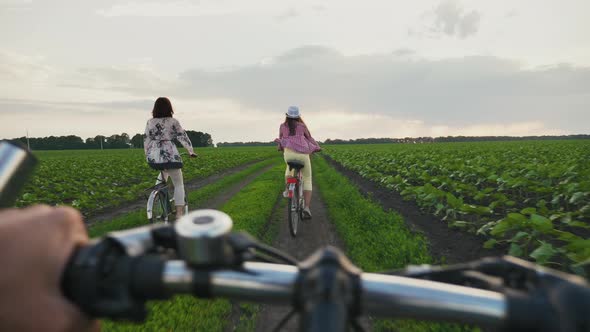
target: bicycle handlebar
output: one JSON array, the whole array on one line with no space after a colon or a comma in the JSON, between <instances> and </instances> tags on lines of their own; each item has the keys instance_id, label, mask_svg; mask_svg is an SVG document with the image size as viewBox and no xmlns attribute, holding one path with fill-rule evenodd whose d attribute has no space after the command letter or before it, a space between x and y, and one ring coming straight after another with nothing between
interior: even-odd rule
<instances>
[{"instance_id":1,"label":"bicycle handlebar","mask_svg":"<svg viewBox=\"0 0 590 332\"><path fill-rule=\"evenodd\" d=\"M409 317L421 319L432 319L465 322L487 325L501 325L506 318L507 304L505 296L500 293L441 283L396 276L364 273L361 276L362 307L365 314L372 314L385 317ZM293 302L295 286L299 272L296 266L254 262L246 262L241 270L217 270L209 273L193 269L183 261L176 260L166 262L162 276L164 289L170 293L185 293L192 294L195 286L208 288L206 292L214 297L222 297L237 300L266 303L289 304ZM200 273L207 273L208 284L200 285L193 276Z\"/></svg>"},{"instance_id":2,"label":"bicycle handlebar","mask_svg":"<svg viewBox=\"0 0 590 332\"><path fill-rule=\"evenodd\" d=\"M363 273L335 248L327 247L296 266L252 261L263 256L281 259L281 254L240 233L231 233L231 219L220 211L200 210L185 216L173 226L146 227L113 233L90 246L81 248L67 268L63 285L66 296L92 316L140 321L145 318L145 300L167 299L174 294L190 294L200 297L219 297L252 302L290 304L301 313L300 329L306 331L345 330L347 324L361 314L371 314L375 316L470 323L508 330L555 331L587 331L589 327L590 289L583 279L537 266L511 257L491 258L444 268L426 266L412 267L395 275ZM170 260L153 252L158 248L175 249L179 257Z\"/></svg>"}]
</instances>

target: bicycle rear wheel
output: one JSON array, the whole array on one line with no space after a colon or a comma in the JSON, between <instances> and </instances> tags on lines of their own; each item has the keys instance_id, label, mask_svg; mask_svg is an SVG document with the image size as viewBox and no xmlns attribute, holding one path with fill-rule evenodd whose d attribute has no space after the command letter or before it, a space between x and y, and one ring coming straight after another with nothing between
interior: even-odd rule
<instances>
[{"instance_id":1,"label":"bicycle rear wheel","mask_svg":"<svg viewBox=\"0 0 590 332\"><path fill-rule=\"evenodd\" d=\"M288 201L288 221L290 233L292 237L296 237L298 229L298 225L301 218L300 208L299 203L300 199L299 198L299 190L297 183L293 192L293 197L290 197Z\"/></svg>"},{"instance_id":2,"label":"bicycle rear wheel","mask_svg":"<svg viewBox=\"0 0 590 332\"><path fill-rule=\"evenodd\" d=\"M168 206L167 198L164 192L160 191L154 198L152 208L152 218L150 219L150 223L164 222L167 221L168 213L167 204Z\"/></svg>"}]
</instances>

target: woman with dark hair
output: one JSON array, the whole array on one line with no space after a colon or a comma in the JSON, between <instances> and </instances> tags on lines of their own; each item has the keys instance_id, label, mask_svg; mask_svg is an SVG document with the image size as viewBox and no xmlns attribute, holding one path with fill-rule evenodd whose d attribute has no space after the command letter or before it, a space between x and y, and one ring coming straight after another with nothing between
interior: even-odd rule
<instances>
[{"instance_id":1,"label":"woman with dark hair","mask_svg":"<svg viewBox=\"0 0 590 332\"><path fill-rule=\"evenodd\" d=\"M311 218L310 206L312 195L312 171L311 167L310 154L321 150L320 146L311 135L300 114L299 108L295 106L288 107L285 120L280 126L279 131L279 138L275 140L279 145L279 150L284 151L284 158L285 162L290 161L299 161L305 166L302 168L303 182L303 192L304 200L306 205L303 211L307 218ZM287 165L285 178L293 176L293 171L290 171Z\"/></svg>"},{"instance_id":2,"label":"woman with dark hair","mask_svg":"<svg viewBox=\"0 0 590 332\"><path fill-rule=\"evenodd\" d=\"M146 123L145 133L144 148L148 164L154 169L163 171L165 180L169 177L171 178L174 186L174 199L176 203L176 218L182 217L185 198L185 194L182 171L183 163L179 153L173 140L177 140L189 151L190 157L196 157L190 140L185 131L177 120L172 117L174 112L170 100L164 97L160 97L155 102L152 112L153 118Z\"/></svg>"}]
</instances>

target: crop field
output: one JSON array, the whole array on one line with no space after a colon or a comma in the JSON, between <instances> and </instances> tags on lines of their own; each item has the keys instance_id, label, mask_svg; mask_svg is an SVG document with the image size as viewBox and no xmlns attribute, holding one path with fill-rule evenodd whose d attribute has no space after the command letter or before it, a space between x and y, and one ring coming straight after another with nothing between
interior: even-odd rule
<instances>
[{"instance_id":1,"label":"crop field","mask_svg":"<svg viewBox=\"0 0 590 332\"><path fill-rule=\"evenodd\" d=\"M332 146L324 148L325 154L349 169L392 190L398 191L405 199L413 200L426 211L436 215L453 227L487 237L486 248L502 244L508 248L509 254L535 260L539 263L584 274L584 268L590 264L590 241L588 237L590 225L590 141L586 140L569 141L490 142L480 143L398 144L343 146Z\"/></svg>"},{"instance_id":2,"label":"crop field","mask_svg":"<svg viewBox=\"0 0 590 332\"><path fill-rule=\"evenodd\" d=\"M445 264L451 260L450 253L434 250L437 237L416 227L415 221L401 212L386 206L356 180L395 196L401 206L428 216L445 230L462 239L476 239L474 248L495 247L497 251L517 256L549 266L587 276L590 263L590 140L550 141L407 144L337 145L323 146L323 153L312 157L314 191L311 222L305 222L296 239L289 236L285 214L286 202L281 195L284 188L284 160L274 147L201 148L197 160L185 158L184 181L198 180L199 185L186 193L190 208L216 208L228 213L234 221L234 229L246 231L277 248L286 243L294 245L299 250L339 244L353 263L369 273L402 268L411 264ZM147 224L144 207L123 208L130 202L141 200L142 192L153 185L157 172L146 166L142 150L73 151L35 152L41 162L18 202L19 207L39 203L55 205L64 204L76 207L91 219L104 213L110 217L88 223L88 233L93 239L109 232L141 226ZM176 296L167 301L150 302L148 319L140 324L104 320L101 327L106 331L269 331L278 323L266 320L272 308L220 299L212 301L186 296ZM477 326L407 320L382 320L372 318L367 330L382 331L454 332L479 331ZM452 254L464 262L467 250L457 247Z\"/></svg>"},{"instance_id":3,"label":"crop field","mask_svg":"<svg viewBox=\"0 0 590 332\"><path fill-rule=\"evenodd\" d=\"M144 159L144 153L142 149L124 150L39 151L35 153L40 162L31 181L27 185L17 203L18 207L41 203L53 205L60 204L70 205L79 209L86 215L111 206L116 206L139 197L143 191L154 185L158 173L147 165ZM185 166L183 170L185 181L204 177L246 163L278 155L276 150L269 148L197 148L199 157L195 159L183 158Z\"/></svg>"}]
</instances>

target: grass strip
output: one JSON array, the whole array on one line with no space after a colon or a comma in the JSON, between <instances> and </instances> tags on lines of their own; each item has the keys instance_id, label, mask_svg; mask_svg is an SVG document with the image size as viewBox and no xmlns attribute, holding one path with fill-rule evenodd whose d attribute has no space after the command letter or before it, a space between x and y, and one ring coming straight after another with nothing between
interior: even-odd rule
<instances>
[{"instance_id":1,"label":"grass strip","mask_svg":"<svg viewBox=\"0 0 590 332\"><path fill-rule=\"evenodd\" d=\"M245 231L257 237L264 237L260 240L270 244L277 233L277 228L269 225L269 221L280 197L279 193L284 189L284 170L285 166L282 163L261 176L257 180L246 187L238 194L224 205L221 210L229 214L232 218L234 222L234 230ZM235 331L254 331L258 314L260 309L259 305L249 304L240 304L241 314L240 319L237 325L231 328ZM279 206L285 206L285 202L280 202Z\"/></svg>"},{"instance_id":2,"label":"grass strip","mask_svg":"<svg viewBox=\"0 0 590 332\"><path fill-rule=\"evenodd\" d=\"M147 320L141 325L125 323L103 322L103 331L222 331L226 326L231 310L231 304L226 300L200 300L190 296L176 296L170 301L150 303L150 314ZM250 174L276 162L277 166L259 176L228 201L221 210L229 214L234 222L234 230L242 230L247 231L255 236L262 233L276 203L283 185L283 164L278 165L278 158L252 169ZM243 174L234 181L227 177L219 182L226 181L225 184L216 183L202 188L199 194L189 195L189 199L194 205L205 200L229 185L236 183L248 174ZM245 330L253 329L257 311L256 306L246 306L247 317L242 317L236 329ZM213 191L208 194L206 190Z\"/></svg>"},{"instance_id":3,"label":"grass strip","mask_svg":"<svg viewBox=\"0 0 590 332\"><path fill-rule=\"evenodd\" d=\"M392 211L384 211L380 205L370 199L364 197L350 181L330 166L322 157L314 158L314 180L327 207L330 219L335 225L338 233L345 243L348 257L358 266L367 272L374 272L402 268L409 264L420 264L431 263L432 259L428 252L427 240L420 234L414 234L409 231L400 215ZM450 332L471 330L461 325L410 321L411 320L380 321L374 323L374 331L409 331L426 332L443 331Z\"/></svg>"}]
</instances>

